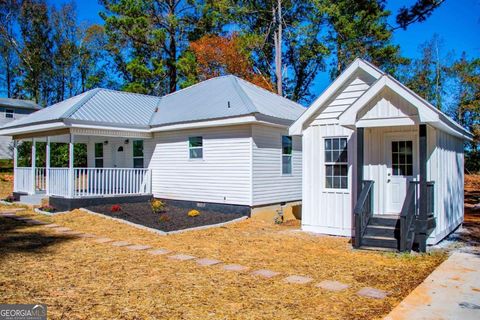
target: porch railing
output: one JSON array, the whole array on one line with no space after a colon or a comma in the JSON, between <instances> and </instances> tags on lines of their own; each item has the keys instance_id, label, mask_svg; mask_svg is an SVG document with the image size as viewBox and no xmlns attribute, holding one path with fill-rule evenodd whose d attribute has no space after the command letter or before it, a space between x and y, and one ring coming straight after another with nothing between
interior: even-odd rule
<instances>
[{"instance_id":1,"label":"porch railing","mask_svg":"<svg viewBox=\"0 0 480 320\"><path fill-rule=\"evenodd\" d=\"M111 196L120 195L147 194L151 193L151 170L143 168L74 168L72 176L69 168L49 168L47 173L47 168L35 168L35 175L32 177L32 168L15 168L14 187L14 191L21 192L32 193L34 186L36 191L45 191L49 195L78 198L79 197Z\"/></svg>"},{"instance_id":2,"label":"porch railing","mask_svg":"<svg viewBox=\"0 0 480 320\"><path fill-rule=\"evenodd\" d=\"M125 168L74 168L74 197L99 196L123 195L136 194L146 194L151 193L151 175L149 169Z\"/></svg>"},{"instance_id":3,"label":"porch railing","mask_svg":"<svg viewBox=\"0 0 480 320\"><path fill-rule=\"evenodd\" d=\"M32 178L32 168L20 167L16 167L18 168L14 168L14 191L19 192L21 192L30 193L32 190L33 183Z\"/></svg>"},{"instance_id":4,"label":"porch railing","mask_svg":"<svg viewBox=\"0 0 480 320\"><path fill-rule=\"evenodd\" d=\"M411 250L415 239L416 231L422 229L418 226L419 210L419 195L420 183L417 181L411 181L407 190L407 192L400 216L400 225L399 250L403 252ZM434 182L430 181L427 184L426 204L427 212L426 211L427 216L433 216L434 212Z\"/></svg>"},{"instance_id":5,"label":"porch railing","mask_svg":"<svg viewBox=\"0 0 480 320\"><path fill-rule=\"evenodd\" d=\"M374 181L368 180L363 180L362 183L362 189L359 196L358 200L354 209L355 221L355 247L358 248L362 245L362 239L371 216L373 215L373 189Z\"/></svg>"}]
</instances>

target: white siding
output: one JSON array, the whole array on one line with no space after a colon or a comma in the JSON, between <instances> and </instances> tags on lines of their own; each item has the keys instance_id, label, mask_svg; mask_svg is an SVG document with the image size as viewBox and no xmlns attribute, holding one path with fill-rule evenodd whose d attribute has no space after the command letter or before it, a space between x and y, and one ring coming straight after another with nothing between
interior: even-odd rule
<instances>
[{"instance_id":1,"label":"white siding","mask_svg":"<svg viewBox=\"0 0 480 320\"><path fill-rule=\"evenodd\" d=\"M464 162L463 145L463 141L442 131L429 127L427 134L427 138L429 142L429 152L427 165L428 179L435 181L435 213L437 226L428 240L428 244L433 244L438 242L456 228L459 224L463 222L464 214L463 199L464 201L464 175L463 168Z\"/></svg>"},{"instance_id":2,"label":"white siding","mask_svg":"<svg viewBox=\"0 0 480 320\"><path fill-rule=\"evenodd\" d=\"M397 94L388 89L384 89L381 93L376 96L371 102L369 102L359 114L357 119L368 120L378 119L397 118L410 118L414 117L418 115L417 109L413 106L407 101Z\"/></svg>"},{"instance_id":3,"label":"white siding","mask_svg":"<svg viewBox=\"0 0 480 320\"><path fill-rule=\"evenodd\" d=\"M33 111L22 109L17 109L9 107L0 107L0 127L10 122L24 117L33 112ZM13 148L12 141L11 137L7 136L0 136L0 159L13 159L13 153L11 147ZM5 118L5 109L12 109L15 111L14 118Z\"/></svg>"},{"instance_id":4,"label":"white siding","mask_svg":"<svg viewBox=\"0 0 480 320\"><path fill-rule=\"evenodd\" d=\"M302 142L300 136L293 137L292 174L286 175L282 175L282 135L288 135L288 129L277 128L266 126L252 125L253 149L253 206L278 203L288 201L300 200L302 196L301 191L302 167Z\"/></svg>"},{"instance_id":5,"label":"white siding","mask_svg":"<svg viewBox=\"0 0 480 320\"><path fill-rule=\"evenodd\" d=\"M355 196L352 191L352 186L355 182L354 178L356 174L353 169L352 165L355 161L356 147L355 136L352 130L348 129L336 124L331 125L313 126L308 127L303 133L303 166L302 228L303 230L329 234L349 236L352 234L352 200ZM324 137L348 137L348 154L349 170L348 189L329 189L325 188L325 176Z\"/></svg>"},{"instance_id":6,"label":"white siding","mask_svg":"<svg viewBox=\"0 0 480 320\"><path fill-rule=\"evenodd\" d=\"M352 77L352 81L349 82L340 89L336 95L326 103L326 107L318 114L316 118L317 120L336 119L342 113L362 95L370 86L374 80L371 76L370 76L365 73L361 72L356 74Z\"/></svg>"},{"instance_id":7,"label":"white siding","mask_svg":"<svg viewBox=\"0 0 480 320\"><path fill-rule=\"evenodd\" d=\"M231 126L206 129L187 130L157 133L154 138L155 149L149 167L153 170L152 185L154 196L162 198L215 203L223 203L243 205L250 205L252 192L251 183L251 126ZM203 159L189 159L188 140L189 136L203 136Z\"/></svg>"}]
</instances>

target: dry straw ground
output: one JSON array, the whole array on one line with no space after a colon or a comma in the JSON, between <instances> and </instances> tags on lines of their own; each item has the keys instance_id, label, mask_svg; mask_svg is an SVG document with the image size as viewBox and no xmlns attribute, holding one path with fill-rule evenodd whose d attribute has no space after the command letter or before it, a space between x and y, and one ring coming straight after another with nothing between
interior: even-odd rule
<instances>
[{"instance_id":1,"label":"dry straw ground","mask_svg":"<svg viewBox=\"0 0 480 320\"><path fill-rule=\"evenodd\" d=\"M175 261L162 256L153 256L144 251L136 252L95 242L91 239L79 239L60 235L41 227L29 227L0 217L0 294L3 303L47 303L49 310L49 318L54 319L363 319L380 318L386 314L429 274L446 256L440 253L415 256L351 250L349 239L312 235L298 232L296 226L276 226L249 220L223 227L168 236L161 236L114 221L76 211L68 214L53 217L35 216L77 230L137 244L144 244L205 258L217 259L227 263L238 263L254 269L269 269L280 272L282 276L266 280L257 278L249 274L224 271L220 266L199 267L192 261ZM341 281L352 285L347 291L331 293L318 288L313 284L327 279ZM358 297L355 292L366 285L391 292L388 298L381 300ZM305 285L285 284L281 278L293 274L306 275L316 279L313 283ZM22 215L34 215L27 211Z\"/></svg>"}]
</instances>

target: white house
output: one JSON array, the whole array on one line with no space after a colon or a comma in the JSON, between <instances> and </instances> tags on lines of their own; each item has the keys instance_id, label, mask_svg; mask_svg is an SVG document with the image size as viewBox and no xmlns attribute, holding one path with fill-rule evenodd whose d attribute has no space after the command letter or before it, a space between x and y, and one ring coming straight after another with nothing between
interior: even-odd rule
<instances>
[{"instance_id":1,"label":"white house","mask_svg":"<svg viewBox=\"0 0 480 320\"><path fill-rule=\"evenodd\" d=\"M17 99L7 98L0 98L0 126L2 126L17 119L20 119L28 115L41 109L42 108L33 102L33 101ZM0 159L12 159L12 153L11 149L12 139L9 137L4 136L0 136Z\"/></svg>"},{"instance_id":2,"label":"white house","mask_svg":"<svg viewBox=\"0 0 480 320\"><path fill-rule=\"evenodd\" d=\"M463 169L464 161L463 148L465 140L471 139L472 135L440 111L389 75L363 60L357 59L323 92L290 128L290 135L303 137L303 169L302 230L344 236L355 236L355 247L383 247L408 251L415 240L421 250L425 250L427 236L429 244L437 243L463 222Z\"/></svg>"},{"instance_id":3,"label":"white house","mask_svg":"<svg viewBox=\"0 0 480 320\"><path fill-rule=\"evenodd\" d=\"M164 199L186 201L198 206L220 205L231 210L247 211L256 207L301 200L301 137L288 137L288 127L306 110L302 106L233 76L225 76L212 79L162 97L151 96L101 89L94 89L46 108L36 113L10 123L0 129L0 134L12 136L18 142L29 140L47 142L47 168L37 168L34 161L30 167L19 168L15 159L15 192L19 194L46 194L54 205L68 209L80 206L87 201L120 201L118 197L131 197L124 201L133 201L134 196L149 195ZM73 143L87 143L88 157L88 168L74 168L72 150L69 168L53 168L49 166L49 146L51 142L67 142L73 151Z\"/></svg>"}]
</instances>

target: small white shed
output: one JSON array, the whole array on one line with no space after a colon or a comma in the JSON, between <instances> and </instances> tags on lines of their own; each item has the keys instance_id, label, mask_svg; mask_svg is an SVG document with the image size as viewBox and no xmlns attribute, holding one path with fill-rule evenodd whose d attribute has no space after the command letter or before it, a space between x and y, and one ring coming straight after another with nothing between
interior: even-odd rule
<instances>
[{"instance_id":1,"label":"small white shed","mask_svg":"<svg viewBox=\"0 0 480 320\"><path fill-rule=\"evenodd\" d=\"M414 242L424 251L426 238L430 244L437 243L463 222L463 190L464 142L472 137L470 133L429 103L407 88L394 78L364 60L356 59L324 92L290 128L290 135L301 135L303 143L302 228L307 231L344 236L355 236L355 246L384 247L403 250L409 250Z\"/></svg>"}]
</instances>

